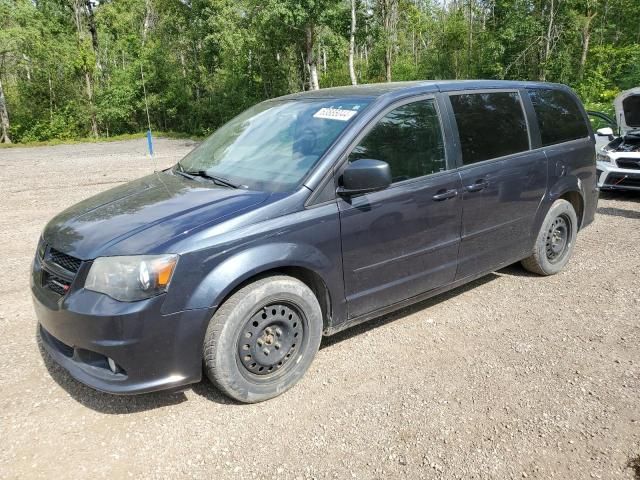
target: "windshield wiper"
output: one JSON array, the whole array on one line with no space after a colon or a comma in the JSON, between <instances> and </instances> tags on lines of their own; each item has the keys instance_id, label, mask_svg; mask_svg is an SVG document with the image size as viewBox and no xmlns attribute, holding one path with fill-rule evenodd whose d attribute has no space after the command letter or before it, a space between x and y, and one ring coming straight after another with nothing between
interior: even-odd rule
<instances>
[{"instance_id":1,"label":"windshield wiper","mask_svg":"<svg viewBox=\"0 0 640 480\"><path fill-rule=\"evenodd\" d=\"M178 168L174 170L174 172L184 177L189 179L194 180L195 178L193 175L189 174L185 171L180 168Z\"/></svg>"},{"instance_id":2,"label":"windshield wiper","mask_svg":"<svg viewBox=\"0 0 640 480\"><path fill-rule=\"evenodd\" d=\"M221 186L225 186L231 188L238 189L242 187L230 181L223 177L215 176L208 174L205 170L193 171L186 171L178 162L178 167L175 172L185 177L193 180L197 177L205 178L212 181L216 184Z\"/></svg>"},{"instance_id":3,"label":"windshield wiper","mask_svg":"<svg viewBox=\"0 0 640 480\"><path fill-rule=\"evenodd\" d=\"M215 183L219 185L228 187L236 189L240 188L240 186L228 180L223 177L215 176L209 174L203 170L197 171L189 171L185 172L186 174L199 177L205 178L211 180Z\"/></svg>"}]
</instances>

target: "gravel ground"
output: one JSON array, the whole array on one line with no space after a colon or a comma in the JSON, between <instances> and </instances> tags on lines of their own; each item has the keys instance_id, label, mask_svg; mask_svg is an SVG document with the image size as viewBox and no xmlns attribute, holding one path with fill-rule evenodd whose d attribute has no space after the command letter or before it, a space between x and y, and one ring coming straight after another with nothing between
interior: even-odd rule
<instances>
[{"instance_id":1,"label":"gravel ground","mask_svg":"<svg viewBox=\"0 0 640 480\"><path fill-rule=\"evenodd\" d=\"M551 478L568 479L607 478L640 479L640 194L603 194L595 223L579 235L575 254L566 271L549 278L534 277L515 265L427 302L328 338L303 381L283 396L258 405L239 405L227 400L205 381L182 393L123 397L108 396L82 386L42 355L35 337L36 325L28 285L30 263L41 228L56 212L93 194L152 171L152 163L144 154L144 141L0 150L0 247L3 252L0 315L0 478L174 478L339 478ZM156 146L159 166L168 166L194 146L191 142L159 139Z\"/></svg>"}]
</instances>

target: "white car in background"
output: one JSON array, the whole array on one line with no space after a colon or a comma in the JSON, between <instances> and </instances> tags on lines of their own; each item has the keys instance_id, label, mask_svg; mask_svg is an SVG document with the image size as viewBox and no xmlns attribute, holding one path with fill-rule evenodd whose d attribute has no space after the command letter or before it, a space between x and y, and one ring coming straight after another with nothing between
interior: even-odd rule
<instances>
[{"instance_id":1,"label":"white car in background","mask_svg":"<svg viewBox=\"0 0 640 480\"><path fill-rule=\"evenodd\" d=\"M597 166L598 187L603 190L615 189L640 190L640 87L620 93L614 102L618 132L614 132L615 123L610 126L596 129ZM594 116L604 120L606 116L597 112L588 112L594 122Z\"/></svg>"}]
</instances>

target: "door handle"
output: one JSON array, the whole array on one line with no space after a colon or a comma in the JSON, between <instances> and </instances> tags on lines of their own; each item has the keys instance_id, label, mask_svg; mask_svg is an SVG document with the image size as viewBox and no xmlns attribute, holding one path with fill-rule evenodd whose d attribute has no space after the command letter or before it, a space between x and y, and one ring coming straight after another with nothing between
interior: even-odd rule
<instances>
[{"instance_id":1,"label":"door handle","mask_svg":"<svg viewBox=\"0 0 640 480\"><path fill-rule=\"evenodd\" d=\"M436 194L432 196L433 200L437 201L441 201L456 197L458 195L458 191L454 189L449 189L451 190L441 190Z\"/></svg>"},{"instance_id":2,"label":"door handle","mask_svg":"<svg viewBox=\"0 0 640 480\"><path fill-rule=\"evenodd\" d=\"M465 190L469 192L477 192L482 190L488 187L489 183L488 181L484 179L480 179L471 185L465 186Z\"/></svg>"}]
</instances>

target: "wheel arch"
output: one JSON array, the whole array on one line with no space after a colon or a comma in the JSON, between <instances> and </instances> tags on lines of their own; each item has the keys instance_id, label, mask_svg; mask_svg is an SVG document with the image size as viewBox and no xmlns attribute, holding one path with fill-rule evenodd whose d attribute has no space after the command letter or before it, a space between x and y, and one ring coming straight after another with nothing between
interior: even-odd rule
<instances>
[{"instance_id":1,"label":"wheel arch","mask_svg":"<svg viewBox=\"0 0 640 480\"><path fill-rule=\"evenodd\" d=\"M323 321L323 330L331 326L334 316L333 296L329 287L329 283L324 273L331 265L328 259L319 251L311 246L278 243L256 247L236 254L223 261L207 274L189 300L187 308L197 308L208 307L214 310L224 303L230 296L248 284L267 276L282 274L296 278L310 288L318 300L322 311Z\"/></svg>"},{"instance_id":2,"label":"wheel arch","mask_svg":"<svg viewBox=\"0 0 640 480\"><path fill-rule=\"evenodd\" d=\"M563 199L569 202L573 207L576 213L578 221L578 229L580 229L582 224L584 212L584 200L582 195L579 191L571 190L564 193L557 198Z\"/></svg>"},{"instance_id":3,"label":"wheel arch","mask_svg":"<svg viewBox=\"0 0 640 480\"><path fill-rule=\"evenodd\" d=\"M571 203L576 213L578 221L578 230L581 228L584 216L585 201L583 192L582 191L582 183L578 177L572 175L563 177L550 189L549 196L549 201L543 217L546 216L546 213L556 199L563 199Z\"/></svg>"}]
</instances>

